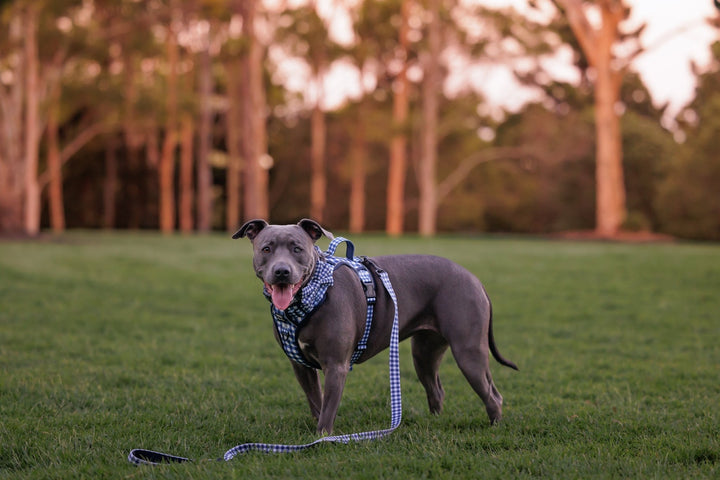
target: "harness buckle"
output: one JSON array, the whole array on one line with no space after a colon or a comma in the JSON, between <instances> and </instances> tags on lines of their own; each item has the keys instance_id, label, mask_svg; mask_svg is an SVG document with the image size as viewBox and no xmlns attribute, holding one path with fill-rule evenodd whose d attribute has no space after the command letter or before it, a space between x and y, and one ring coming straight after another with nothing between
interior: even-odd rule
<instances>
[{"instance_id":1,"label":"harness buckle","mask_svg":"<svg viewBox=\"0 0 720 480\"><path fill-rule=\"evenodd\" d=\"M372 302L374 302L376 298L376 294L374 280L373 282L372 279L368 282L363 282L363 288L365 293L366 299L369 303L372 299Z\"/></svg>"}]
</instances>

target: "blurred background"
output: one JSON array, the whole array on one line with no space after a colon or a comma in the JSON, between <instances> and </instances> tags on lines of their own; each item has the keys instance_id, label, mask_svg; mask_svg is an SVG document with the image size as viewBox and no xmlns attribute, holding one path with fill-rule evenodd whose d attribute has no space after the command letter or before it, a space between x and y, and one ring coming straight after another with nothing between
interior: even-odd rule
<instances>
[{"instance_id":1,"label":"blurred background","mask_svg":"<svg viewBox=\"0 0 720 480\"><path fill-rule=\"evenodd\" d=\"M46 229L57 233L69 228L116 229L158 229L164 232L234 230L246 219L262 217L281 224L309 216L336 230L434 234L441 232L512 232L536 234L582 232L604 238L639 232L720 241L720 43L718 13L711 0L303 0L6 0L0 3L0 234L34 236Z\"/></svg>"}]
</instances>

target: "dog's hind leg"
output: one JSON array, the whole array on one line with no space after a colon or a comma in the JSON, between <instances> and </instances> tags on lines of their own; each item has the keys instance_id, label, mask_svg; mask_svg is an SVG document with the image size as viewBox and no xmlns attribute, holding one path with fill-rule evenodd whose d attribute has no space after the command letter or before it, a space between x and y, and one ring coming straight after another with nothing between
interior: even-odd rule
<instances>
[{"instance_id":1,"label":"dog's hind leg","mask_svg":"<svg viewBox=\"0 0 720 480\"><path fill-rule=\"evenodd\" d=\"M413 361L418 378L424 387L427 395L428 405L431 413L436 414L441 413L444 399L444 391L438 374L438 370L444 354L449 344L439 334L429 331L420 331L413 336L411 340Z\"/></svg>"},{"instance_id":2,"label":"dog's hind leg","mask_svg":"<svg viewBox=\"0 0 720 480\"><path fill-rule=\"evenodd\" d=\"M483 348L479 345L467 346L460 346L452 345L452 352L456 362L473 389L481 398L485 404L487 413L491 423L494 424L500 421L502 417L502 407L503 399L493 382L489 367L489 360L487 347Z\"/></svg>"}]
</instances>

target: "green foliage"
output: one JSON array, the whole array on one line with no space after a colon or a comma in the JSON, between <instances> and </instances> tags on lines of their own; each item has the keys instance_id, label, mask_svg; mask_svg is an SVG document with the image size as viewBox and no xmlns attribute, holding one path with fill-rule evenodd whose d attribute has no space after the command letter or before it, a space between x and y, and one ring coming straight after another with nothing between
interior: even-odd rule
<instances>
[{"instance_id":1,"label":"green foliage","mask_svg":"<svg viewBox=\"0 0 720 480\"><path fill-rule=\"evenodd\" d=\"M720 41L711 46L714 60L709 71L699 76L695 99L679 116L678 120L687 138L679 155L667 167L666 176L659 188L660 192L656 202L662 227L665 231L681 237L703 239L720 240L720 198L717 193L720 182L720 161L717 148L717 139L720 132L720 96L718 88L720 84Z\"/></svg>"},{"instance_id":2,"label":"green foliage","mask_svg":"<svg viewBox=\"0 0 720 480\"><path fill-rule=\"evenodd\" d=\"M659 214L656 204L659 186L664 179L669 167L679 155L680 149L678 144L674 141L670 132L662 128L656 118L647 117L633 111L628 111L622 118L624 172L627 198L628 218L626 227L631 230L659 230L662 226L658 218Z\"/></svg>"},{"instance_id":3,"label":"green foliage","mask_svg":"<svg viewBox=\"0 0 720 480\"><path fill-rule=\"evenodd\" d=\"M483 170L488 182L487 201L493 204L487 214L493 216L494 229L504 230L541 232L592 228L594 220L594 170L593 155L594 143L591 111L580 112L559 107L552 111L539 104L533 104L524 111L510 117L498 130L496 146L523 146L530 154L514 164L490 165ZM492 180L505 179L497 183Z\"/></svg>"},{"instance_id":4,"label":"green foliage","mask_svg":"<svg viewBox=\"0 0 720 480\"><path fill-rule=\"evenodd\" d=\"M493 363L494 380L505 398L503 424L490 428L482 404L448 355L439 371L447 394L444 412L436 418L428 413L422 388L414 375L408 342L400 344L404 414L402 426L385 441L326 446L290 455L249 454L227 463L213 461L234 444L250 441L305 442L315 439L314 423L287 360L273 339L267 304L251 268L251 246L222 236L163 236L152 234L101 234L80 232L31 242L0 243L0 446L0 478L449 478L507 478L537 476L548 478L718 478L720 461L717 366L720 362L719 298L720 250L715 246L688 244L632 245L451 237L422 240L365 236L353 238L360 254L424 253L448 256L474 272L485 284L493 300L495 337L502 353L520 365L519 373ZM387 356L382 354L351 372L336 425L342 433L385 427L389 422ZM197 459L196 463L152 468L131 466L124 457L134 447L156 449Z\"/></svg>"},{"instance_id":5,"label":"green foliage","mask_svg":"<svg viewBox=\"0 0 720 480\"><path fill-rule=\"evenodd\" d=\"M544 91L542 104L531 104L501 121L478 114L487 100L468 90L440 100L438 185L454 173L469 157L492 157L495 148L519 148L532 153L522 158L515 154L475 166L463 181L441 199L438 226L443 231L506 231L536 233L594 228L594 141L591 91L586 61L564 16L556 15L547 26L520 18L516 11L491 9L471 3L442 2L443 44L452 50L451 61L508 61L527 54L530 59L555 51L562 43L572 46L582 79L579 86L553 81L539 62L520 77ZM42 82L51 94L55 80L61 80L60 143L64 148L90 126L102 123L105 132L86 145L63 168L63 184L68 227L100 226L105 152L113 144L119 164L117 196L123 200L115 226L127 227L126 212L143 211L142 227L156 226L158 189L152 142L164 138L167 62L163 34L170 19L169 2L141 2L129 0L33 0L40 7L39 42ZM720 42L712 47L714 62L707 73L698 75L696 98L677 119L686 141L681 148L659 124L666 108L654 106L640 76L628 71L622 83L624 166L629 214L625 229L653 229L687 238L720 239L720 175L715 145L719 130ZM409 121L403 125L392 125L392 84L399 69L398 42L402 0L356 1L351 11L356 44L338 46L328 36L329 24L308 4L286 11L261 9L259 17L268 30L261 37L277 62L280 47L321 70L337 59L352 63L375 81L365 84L363 125L368 162L366 225L369 230L383 230L389 140L400 129L409 136L406 186L406 226L414 228L418 192L415 166L421 150L418 90L419 55L426 46L424 2L411 2L409 67L411 80ZM272 61L265 62L268 106L269 151L275 162L270 174L271 217L279 222L292 221L307 214L309 203L309 115L300 93L289 93L272 72ZM190 38L205 21L212 47L213 109L213 149L226 150L227 62L247 50L247 39L230 25L231 7L225 0L206 0L176 3L184 26L178 103L182 112L196 112L197 44L190 48ZM344 225L347 221L351 147L358 128L358 105L350 103L334 112L327 112L328 224ZM3 82L19 74L21 42L10 42L10 22L28 2L3 2L0 17L0 68L5 70ZM215 218L223 218L225 169L215 169ZM9 109L0 113L0 122L22 120ZM494 142L478 138L480 129L496 131ZM45 171L45 144L41 145L40 170ZM5 132L22 132L22 125L6 125Z\"/></svg>"}]
</instances>

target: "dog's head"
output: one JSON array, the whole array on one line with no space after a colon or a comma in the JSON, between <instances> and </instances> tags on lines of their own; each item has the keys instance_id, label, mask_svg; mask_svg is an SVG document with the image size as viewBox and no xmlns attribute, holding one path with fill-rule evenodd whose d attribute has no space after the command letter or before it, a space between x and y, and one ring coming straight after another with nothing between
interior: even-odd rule
<instances>
[{"instance_id":1,"label":"dog's head","mask_svg":"<svg viewBox=\"0 0 720 480\"><path fill-rule=\"evenodd\" d=\"M256 274L264 283L265 287L270 294L274 306L280 310L285 310L291 303L297 293L312 275L318 258L314 243L324 235L333 239L332 234L324 229L314 220L304 219L294 225L270 225L264 220L255 219L247 222L231 237L234 239L246 237L251 241L254 250L253 265Z\"/></svg>"}]
</instances>

